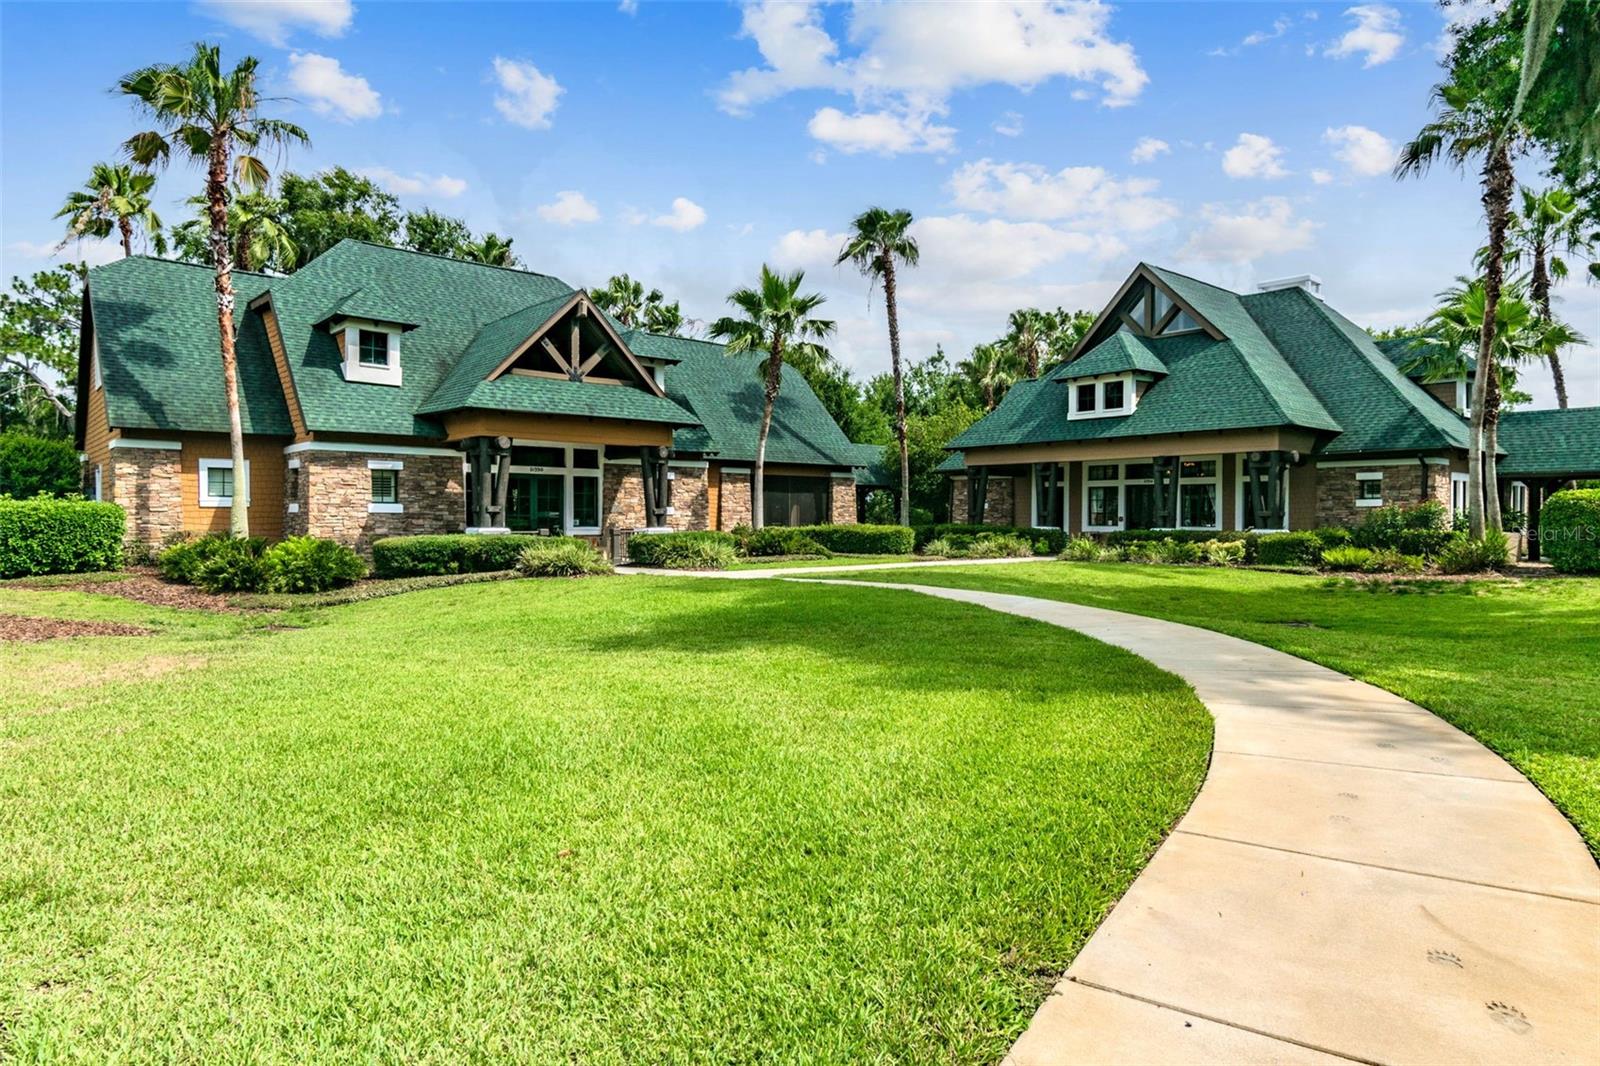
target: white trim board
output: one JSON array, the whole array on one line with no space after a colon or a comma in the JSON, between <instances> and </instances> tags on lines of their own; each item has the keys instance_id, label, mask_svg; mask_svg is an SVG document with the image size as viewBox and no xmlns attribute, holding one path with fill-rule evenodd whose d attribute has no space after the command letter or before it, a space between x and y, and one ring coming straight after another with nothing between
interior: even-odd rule
<instances>
[{"instance_id":1,"label":"white trim board","mask_svg":"<svg viewBox=\"0 0 1600 1066\"><path fill-rule=\"evenodd\" d=\"M127 438L113 438L109 443L109 448L114 450L121 449L181 450L183 444L179 441L135 439Z\"/></svg>"},{"instance_id":2,"label":"white trim board","mask_svg":"<svg viewBox=\"0 0 1600 1066\"><path fill-rule=\"evenodd\" d=\"M1449 465L1451 460L1440 457L1411 457L1413 458L1360 460L1322 461L1316 463L1317 468L1324 469L1358 467L1362 468L1404 466L1417 466L1420 461L1429 465Z\"/></svg>"},{"instance_id":3,"label":"white trim board","mask_svg":"<svg viewBox=\"0 0 1600 1066\"><path fill-rule=\"evenodd\" d=\"M339 452L363 454L460 457L463 453L457 449L399 445L376 445L372 444L311 441L286 446L283 451L286 456L310 452Z\"/></svg>"}]
</instances>

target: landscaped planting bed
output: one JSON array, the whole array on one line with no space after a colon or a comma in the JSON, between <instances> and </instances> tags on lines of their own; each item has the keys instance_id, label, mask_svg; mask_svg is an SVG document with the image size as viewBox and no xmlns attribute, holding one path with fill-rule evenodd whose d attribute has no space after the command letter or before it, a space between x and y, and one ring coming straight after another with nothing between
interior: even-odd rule
<instances>
[{"instance_id":1,"label":"landscaped planting bed","mask_svg":"<svg viewBox=\"0 0 1600 1066\"><path fill-rule=\"evenodd\" d=\"M121 622L156 629L151 636L12 645L0 679L0 828L4 1049L14 1059L142 1060L163 1053L209 1061L912 1061L996 1062L1196 791L1208 759L1211 720L1184 685L1132 656L1046 625L920 597L849 588L639 577L482 583L327 609L229 615L168 609L57 588L0 587L0 612Z\"/></svg>"}]
</instances>

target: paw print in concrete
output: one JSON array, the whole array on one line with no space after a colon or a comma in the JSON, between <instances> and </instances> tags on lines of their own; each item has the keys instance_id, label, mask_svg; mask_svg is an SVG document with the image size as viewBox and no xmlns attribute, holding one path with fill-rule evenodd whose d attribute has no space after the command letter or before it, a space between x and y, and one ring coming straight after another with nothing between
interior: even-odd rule
<instances>
[{"instance_id":1,"label":"paw print in concrete","mask_svg":"<svg viewBox=\"0 0 1600 1066\"><path fill-rule=\"evenodd\" d=\"M1491 1016L1496 1020L1516 1034L1524 1034L1531 1030L1532 1025L1525 1014L1517 1008L1499 1001L1491 1001L1485 1005Z\"/></svg>"}]
</instances>

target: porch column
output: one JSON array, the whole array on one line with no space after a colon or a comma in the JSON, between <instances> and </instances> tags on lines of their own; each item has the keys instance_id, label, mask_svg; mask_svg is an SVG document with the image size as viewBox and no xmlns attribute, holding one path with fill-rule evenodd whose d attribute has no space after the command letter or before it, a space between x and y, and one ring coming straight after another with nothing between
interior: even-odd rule
<instances>
[{"instance_id":1,"label":"porch column","mask_svg":"<svg viewBox=\"0 0 1600 1066\"><path fill-rule=\"evenodd\" d=\"M988 475L988 467L977 467L969 481L969 524L983 525L986 506Z\"/></svg>"},{"instance_id":2,"label":"porch column","mask_svg":"<svg viewBox=\"0 0 1600 1066\"><path fill-rule=\"evenodd\" d=\"M668 457L671 451L663 446L653 447L645 446L640 448L641 474L647 523L652 527L660 527L666 524L666 510L670 491L668 483Z\"/></svg>"},{"instance_id":3,"label":"porch column","mask_svg":"<svg viewBox=\"0 0 1600 1066\"><path fill-rule=\"evenodd\" d=\"M509 469L511 457L511 441L509 437L492 437L480 436L466 441L473 480L472 507L472 524L474 528L499 528L505 525L509 488Z\"/></svg>"}]
</instances>

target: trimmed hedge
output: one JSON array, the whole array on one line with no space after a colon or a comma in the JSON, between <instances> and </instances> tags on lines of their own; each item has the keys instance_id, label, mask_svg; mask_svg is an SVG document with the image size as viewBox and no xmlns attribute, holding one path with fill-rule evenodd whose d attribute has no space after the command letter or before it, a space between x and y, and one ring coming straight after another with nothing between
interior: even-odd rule
<instances>
[{"instance_id":1,"label":"trimmed hedge","mask_svg":"<svg viewBox=\"0 0 1600 1066\"><path fill-rule=\"evenodd\" d=\"M1045 546L1045 554L1059 554L1065 547L1072 535L1061 529L1004 526L998 525L941 523L930 526L913 526L914 546L919 550L931 540L955 537L976 537L986 534L1009 535L1023 538L1036 546L1042 542Z\"/></svg>"},{"instance_id":2,"label":"trimmed hedge","mask_svg":"<svg viewBox=\"0 0 1600 1066\"><path fill-rule=\"evenodd\" d=\"M376 540L372 546L374 572L378 577L385 578L512 570L516 567L523 550L532 544L560 539L573 540L578 538L553 538L527 534L442 534L393 537Z\"/></svg>"},{"instance_id":3,"label":"trimmed hedge","mask_svg":"<svg viewBox=\"0 0 1600 1066\"><path fill-rule=\"evenodd\" d=\"M63 495L77 492L80 488L81 466L77 450L71 441L41 438L14 432L0 433L0 495L26 499L41 495Z\"/></svg>"},{"instance_id":4,"label":"trimmed hedge","mask_svg":"<svg viewBox=\"0 0 1600 1066\"><path fill-rule=\"evenodd\" d=\"M1261 535L1257 541L1255 561L1268 566L1295 565L1315 566L1320 562L1322 551L1322 540L1314 532L1284 532Z\"/></svg>"},{"instance_id":5,"label":"trimmed hedge","mask_svg":"<svg viewBox=\"0 0 1600 1066\"><path fill-rule=\"evenodd\" d=\"M613 566L600 551L587 542L573 538L539 538L542 542L527 546L519 557L517 569L519 573L529 577L579 577L613 573Z\"/></svg>"},{"instance_id":6,"label":"trimmed hedge","mask_svg":"<svg viewBox=\"0 0 1600 1066\"><path fill-rule=\"evenodd\" d=\"M84 500L38 497L27 500L0 499L0 578L47 574L87 572L119 569L122 563L125 517L121 506Z\"/></svg>"},{"instance_id":7,"label":"trimmed hedge","mask_svg":"<svg viewBox=\"0 0 1600 1066\"><path fill-rule=\"evenodd\" d=\"M842 554L910 554L915 548L915 533L910 526L861 524L838 524L790 527L793 531L809 538L831 552Z\"/></svg>"},{"instance_id":8,"label":"trimmed hedge","mask_svg":"<svg viewBox=\"0 0 1600 1066\"><path fill-rule=\"evenodd\" d=\"M771 526L756 530L746 527L741 527L733 531L738 552L747 557L771 557L805 555L826 556L832 554L818 542L806 534L804 530L794 527Z\"/></svg>"},{"instance_id":9,"label":"trimmed hedge","mask_svg":"<svg viewBox=\"0 0 1600 1066\"><path fill-rule=\"evenodd\" d=\"M639 566L673 569L699 569L716 570L725 569L736 561L736 539L732 534L714 531L682 531L678 532L634 534L629 540L628 552L632 563Z\"/></svg>"},{"instance_id":10,"label":"trimmed hedge","mask_svg":"<svg viewBox=\"0 0 1600 1066\"><path fill-rule=\"evenodd\" d=\"M219 556L259 558L266 552L267 542L264 537L234 538L226 533L214 533L199 537L183 537L163 549L157 557L157 566L162 575L169 580L190 584L201 584L201 573ZM259 587L251 588L236 586L225 591L259 591ZM226 567L220 563L217 569L219 573Z\"/></svg>"},{"instance_id":11,"label":"trimmed hedge","mask_svg":"<svg viewBox=\"0 0 1600 1066\"><path fill-rule=\"evenodd\" d=\"M1553 494L1544 505L1540 517L1539 540L1540 553L1559 571L1571 573L1600 573L1600 489L1590 488L1563 491Z\"/></svg>"}]
</instances>

